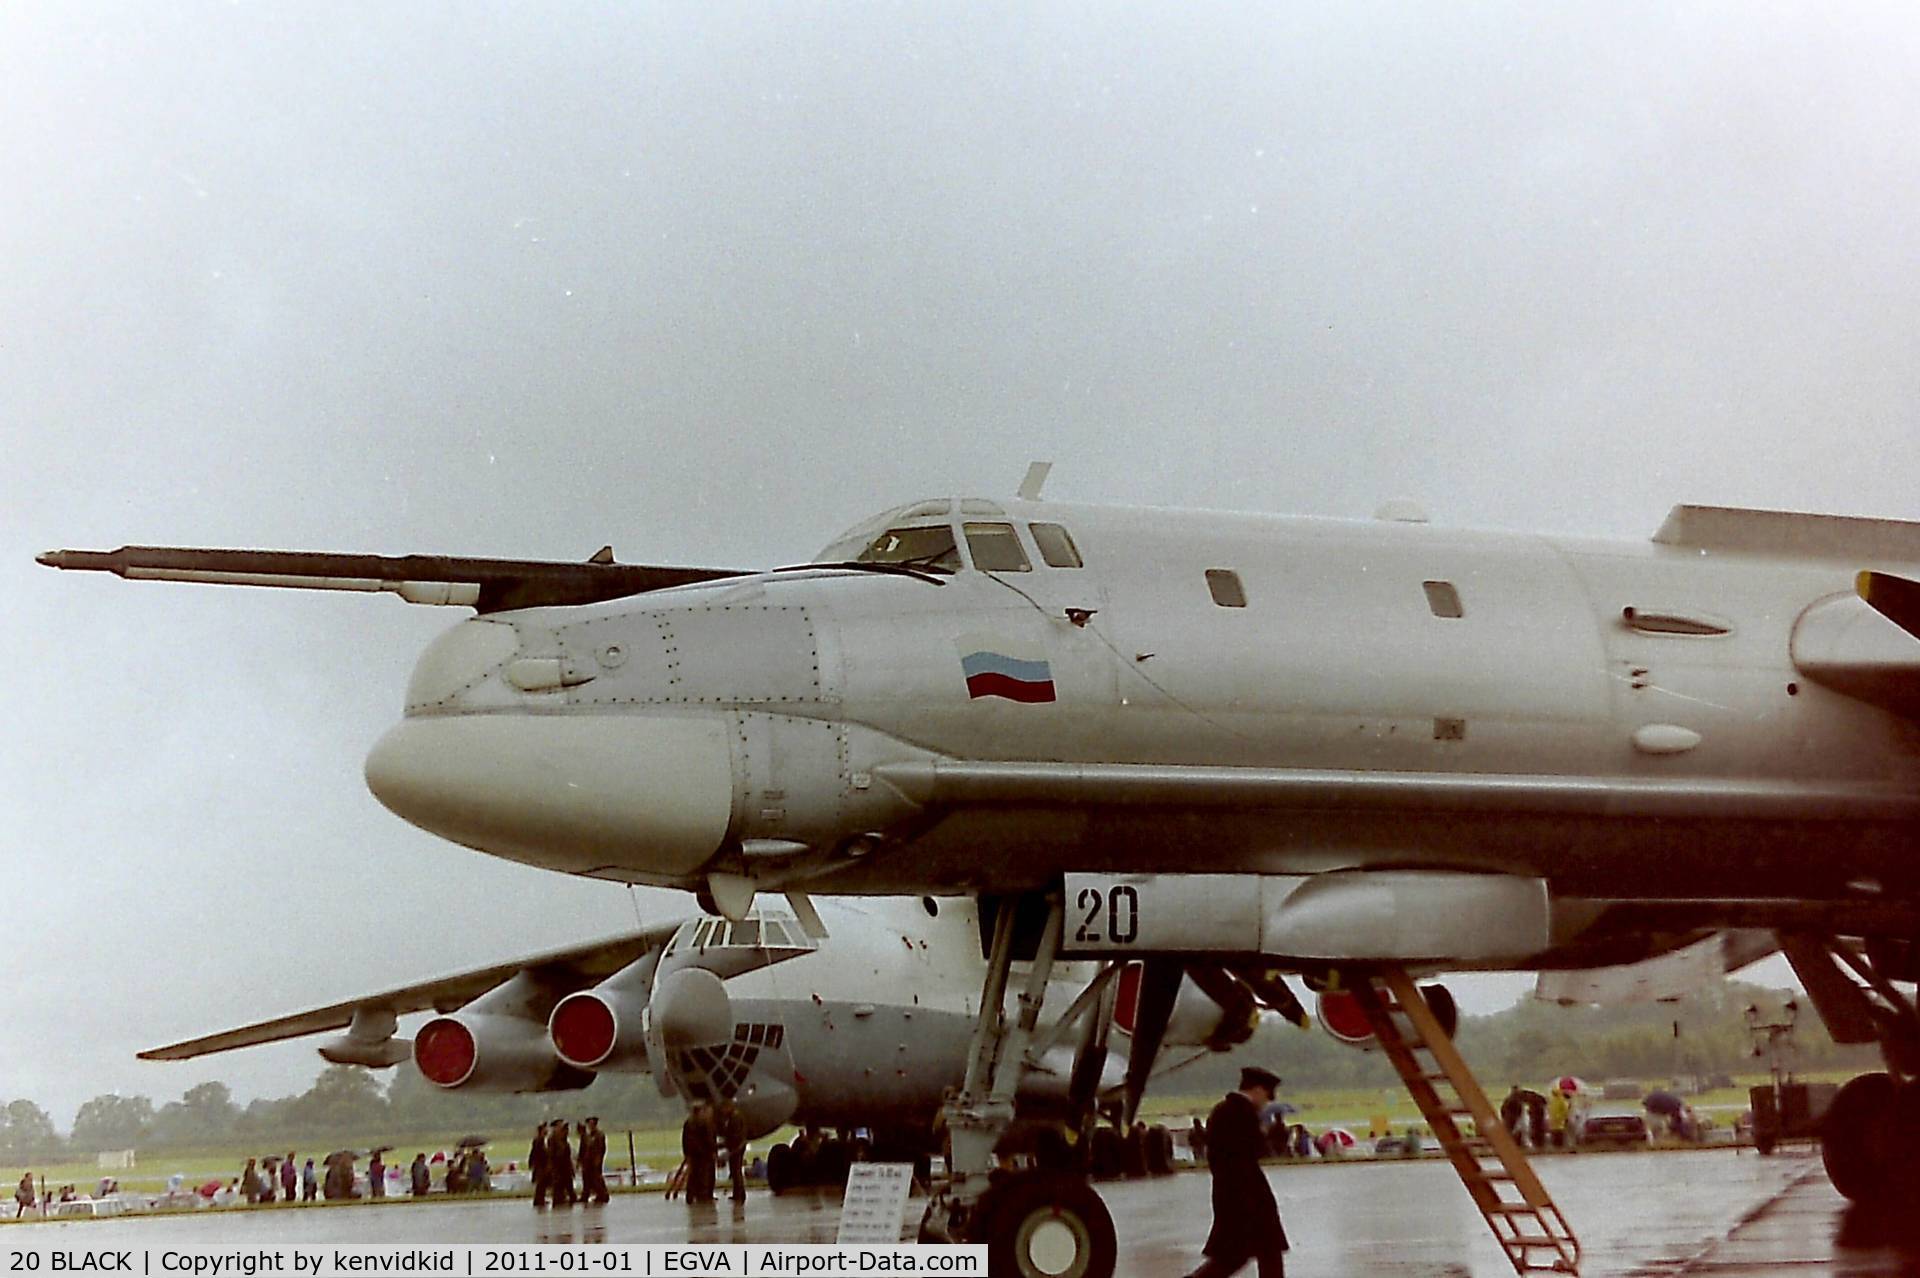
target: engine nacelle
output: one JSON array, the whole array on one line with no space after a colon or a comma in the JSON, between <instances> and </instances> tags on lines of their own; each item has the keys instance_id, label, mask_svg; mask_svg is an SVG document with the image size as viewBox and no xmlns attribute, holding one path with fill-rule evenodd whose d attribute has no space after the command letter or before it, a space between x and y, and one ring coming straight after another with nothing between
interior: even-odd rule
<instances>
[{"instance_id":1,"label":"engine nacelle","mask_svg":"<svg viewBox=\"0 0 1920 1278\"><path fill-rule=\"evenodd\" d=\"M1248 1041L1258 1025L1259 1013L1254 998L1220 968L1191 965L1179 986L1162 1041L1163 1046L1204 1047L1219 1051ZM1120 971L1113 1021L1122 1032L1132 1035L1136 1023L1142 971L1139 963L1129 963Z\"/></svg>"},{"instance_id":2,"label":"engine nacelle","mask_svg":"<svg viewBox=\"0 0 1920 1278\"><path fill-rule=\"evenodd\" d=\"M485 1091L530 1092L581 1088L592 1082L593 1074L565 1063L557 1056L547 1033L547 1021L563 990L552 974L527 969L455 1012L436 1018L423 1027L414 1040L414 1058L423 1076L440 1088Z\"/></svg>"},{"instance_id":3,"label":"engine nacelle","mask_svg":"<svg viewBox=\"0 0 1920 1278\"><path fill-rule=\"evenodd\" d=\"M1371 1023L1353 995L1343 991L1322 991L1317 996L1317 1020L1330 1037L1346 1046L1368 1051L1378 1050L1378 1043ZM1458 1020L1457 1004L1450 992L1444 985L1435 984L1420 987L1420 991L1450 1040L1455 1036Z\"/></svg>"},{"instance_id":4,"label":"engine nacelle","mask_svg":"<svg viewBox=\"0 0 1920 1278\"><path fill-rule=\"evenodd\" d=\"M644 1031L644 1019L663 950L656 947L590 990L571 993L555 1004L547 1026L554 1050L562 1061L579 1069L640 1072L650 1069Z\"/></svg>"},{"instance_id":5,"label":"engine nacelle","mask_svg":"<svg viewBox=\"0 0 1920 1278\"><path fill-rule=\"evenodd\" d=\"M551 1043L560 1060L573 1067L586 1070L644 1072L650 1067L642 1025L649 997L645 991L597 988L568 995L555 1008L548 1027Z\"/></svg>"},{"instance_id":6,"label":"engine nacelle","mask_svg":"<svg viewBox=\"0 0 1920 1278\"><path fill-rule=\"evenodd\" d=\"M414 1039L414 1059L423 1076L440 1088L498 1092L533 1092L578 1089L593 1081L593 1073L565 1063L556 1054L543 1025L523 1018L465 1010L428 1021Z\"/></svg>"}]
</instances>

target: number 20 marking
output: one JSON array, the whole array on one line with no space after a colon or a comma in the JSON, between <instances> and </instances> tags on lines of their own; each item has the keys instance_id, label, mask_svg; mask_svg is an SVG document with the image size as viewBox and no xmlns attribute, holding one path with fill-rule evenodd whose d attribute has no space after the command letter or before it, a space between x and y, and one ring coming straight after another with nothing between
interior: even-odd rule
<instances>
[{"instance_id":1,"label":"number 20 marking","mask_svg":"<svg viewBox=\"0 0 1920 1278\"><path fill-rule=\"evenodd\" d=\"M1077 893L1076 906L1085 913L1076 931L1075 940L1077 944L1101 944L1103 940L1100 927L1101 915L1105 914L1106 931L1105 940L1117 945L1133 944L1137 939L1139 924L1139 905L1137 889L1129 885L1115 885L1104 893L1094 888L1083 888Z\"/></svg>"}]
</instances>

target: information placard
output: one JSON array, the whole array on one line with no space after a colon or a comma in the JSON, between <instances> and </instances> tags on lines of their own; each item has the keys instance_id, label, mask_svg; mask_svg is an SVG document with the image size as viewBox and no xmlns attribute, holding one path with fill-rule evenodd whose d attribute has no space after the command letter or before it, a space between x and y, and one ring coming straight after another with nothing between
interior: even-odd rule
<instances>
[{"instance_id":1,"label":"information placard","mask_svg":"<svg viewBox=\"0 0 1920 1278\"><path fill-rule=\"evenodd\" d=\"M837 1239L838 1244L896 1244L900 1240L912 1182L913 1166L905 1163L856 1163L850 1168Z\"/></svg>"}]
</instances>

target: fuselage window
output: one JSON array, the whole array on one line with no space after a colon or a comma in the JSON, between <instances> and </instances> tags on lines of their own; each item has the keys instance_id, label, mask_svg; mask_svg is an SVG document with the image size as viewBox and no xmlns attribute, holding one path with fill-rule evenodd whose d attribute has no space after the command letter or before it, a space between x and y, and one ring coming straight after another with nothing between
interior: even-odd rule
<instances>
[{"instance_id":1,"label":"fuselage window","mask_svg":"<svg viewBox=\"0 0 1920 1278\"><path fill-rule=\"evenodd\" d=\"M1458 619L1464 617L1463 605L1456 587L1451 582L1429 580L1422 583L1429 608L1433 615L1440 618Z\"/></svg>"},{"instance_id":2,"label":"fuselage window","mask_svg":"<svg viewBox=\"0 0 1920 1278\"><path fill-rule=\"evenodd\" d=\"M1204 573L1214 602L1221 607L1241 608L1246 607L1247 601L1243 586L1236 572L1224 569L1209 569Z\"/></svg>"},{"instance_id":3,"label":"fuselage window","mask_svg":"<svg viewBox=\"0 0 1920 1278\"><path fill-rule=\"evenodd\" d=\"M1014 527L1009 523L967 522L964 526L968 547L976 569L989 572L1023 572L1031 570L1031 565L1019 541Z\"/></svg>"},{"instance_id":4,"label":"fuselage window","mask_svg":"<svg viewBox=\"0 0 1920 1278\"><path fill-rule=\"evenodd\" d=\"M1046 523L1031 523L1029 529L1043 560L1048 566L1056 568L1079 568L1083 566L1082 558L1068 532L1061 525Z\"/></svg>"},{"instance_id":5,"label":"fuselage window","mask_svg":"<svg viewBox=\"0 0 1920 1278\"><path fill-rule=\"evenodd\" d=\"M951 527L945 524L927 527L894 528L880 535L858 556L858 562L920 565L931 568L957 571L963 566Z\"/></svg>"}]
</instances>

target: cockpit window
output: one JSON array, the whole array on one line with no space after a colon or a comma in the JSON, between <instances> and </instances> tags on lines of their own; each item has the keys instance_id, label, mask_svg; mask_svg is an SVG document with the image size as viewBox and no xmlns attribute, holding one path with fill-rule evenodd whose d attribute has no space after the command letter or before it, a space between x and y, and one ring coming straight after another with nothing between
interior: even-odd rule
<instances>
[{"instance_id":1,"label":"cockpit window","mask_svg":"<svg viewBox=\"0 0 1920 1278\"><path fill-rule=\"evenodd\" d=\"M938 526L892 528L875 538L857 557L857 562L919 565L935 569L958 571L962 566L957 546L950 526L943 524Z\"/></svg>"},{"instance_id":2,"label":"cockpit window","mask_svg":"<svg viewBox=\"0 0 1920 1278\"><path fill-rule=\"evenodd\" d=\"M970 553L976 569L991 572L1025 572L1031 570L1031 564L1019 541L1013 525L1009 523L967 522L964 527Z\"/></svg>"},{"instance_id":3,"label":"cockpit window","mask_svg":"<svg viewBox=\"0 0 1920 1278\"><path fill-rule=\"evenodd\" d=\"M1053 568L1079 568L1083 566L1083 562L1075 544L1065 528L1058 524L1046 523L1033 523L1028 526L1044 563Z\"/></svg>"}]
</instances>

